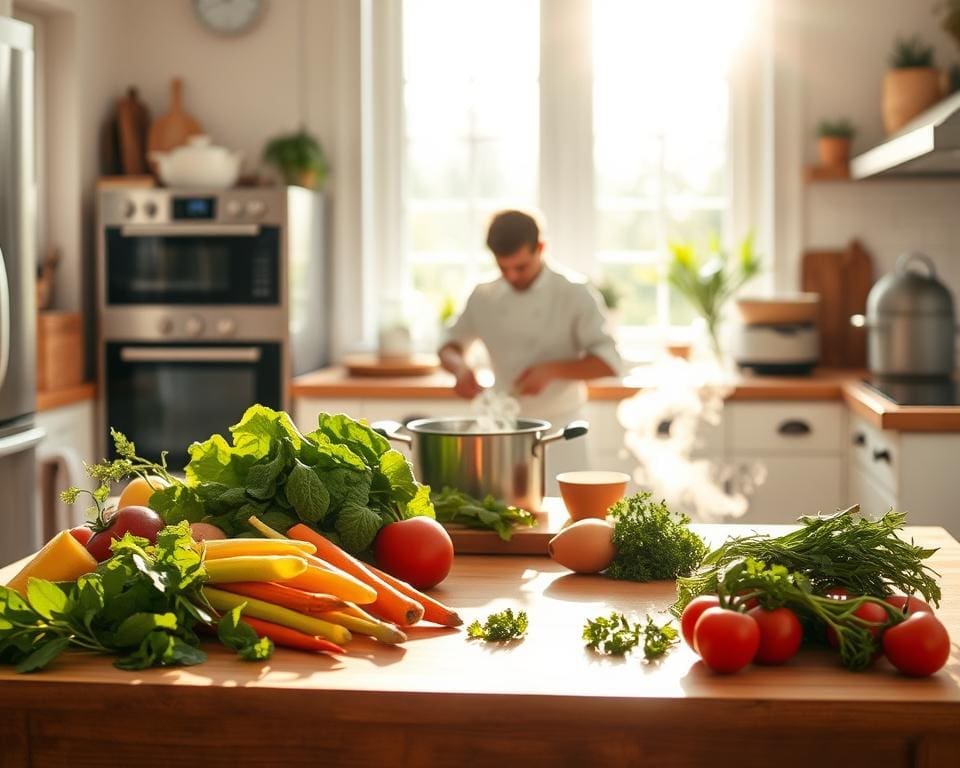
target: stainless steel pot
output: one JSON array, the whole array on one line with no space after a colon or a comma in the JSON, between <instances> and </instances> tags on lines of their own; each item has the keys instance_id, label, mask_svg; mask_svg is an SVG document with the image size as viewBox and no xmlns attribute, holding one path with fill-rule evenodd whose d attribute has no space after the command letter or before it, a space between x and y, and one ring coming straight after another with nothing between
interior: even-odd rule
<instances>
[{"instance_id":1,"label":"stainless steel pot","mask_svg":"<svg viewBox=\"0 0 960 768\"><path fill-rule=\"evenodd\" d=\"M546 434L551 426L546 420L518 419L516 430L487 432L477 430L477 420L472 418L448 418L443 419L419 419L409 422L405 427L397 422L383 421L371 425L375 430L392 440L410 444L413 455L414 470L418 480L437 491L448 485L482 499L486 494L528 510L540 510L545 490L545 447L554 440L573 439L588 433L587 421L574 421L562 429Z\"/></svg>"},{"instance_id":2,"label":"stainless steel pot","mask_svg":"<svg viewBox=\"0 0 960 768\"><path fill-rule=\"evenodd\" d=\"M932 261L921 253L911 252L899 256L893 273L879 279L868 294L866 315L853 315L851 325L868 329L867 352L869 370L877 376L950 376L955 368L955 334L956 326L953 300L950 291L937 277ZM910 269L910 265L916 261L927 269L926 276Z\"/></svg>"}]
</instances>

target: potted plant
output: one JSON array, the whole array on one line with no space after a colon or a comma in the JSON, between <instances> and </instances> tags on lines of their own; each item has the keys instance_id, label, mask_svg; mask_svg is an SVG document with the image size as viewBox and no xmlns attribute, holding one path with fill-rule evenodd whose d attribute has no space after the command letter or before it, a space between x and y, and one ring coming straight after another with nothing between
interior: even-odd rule
<instances>
[{"instance_id":1,"label":"potted plant","mask_svg":"<svg viewBox=\"0 0 960 768\"><path fill-rule=\"evenodd\" d=\"M712 236L705 254L699 254L692 243L670 243L672 257L668 269L668 280L671 286L686 299L704 320L711 348L718 361L722 361L722 351L719 336L719 326L725 304L746 282L760 271L760 261L753 248L753 234L744 237L735 257L731 258L722 248L718 237Z\"/></svg>"},{"instance_id":2,"label":"potted plant","mask_svg":"<svg viewBox=\"0 0 960 768\"><path fill-rule=\"evenodd\" d=\"M856 132L854 127L847 119L825 120L820 121L817 129L818 141L817 147L819 159L821 166L829 168L845 168L849 161L851 141Z\"/></svg>"},{"instance_id":3,"label":"potted plant","mask_svg":"<svg viewBox=\"0 0 960 768\"><path fill-rule=\"evenodd\" d=\"M890 69L886 72L883 84L882 108L884 125L888 135L897 132L914 117L941 99L944 94L944 84L940 73L934 66L933 47L925 44L917 36L910 38L897 38L889 59Z\"/></svg>"},{"instance_id":4,"label":"potted plant","mask_svg":"<svg viewBox=\"0 0 960 768\"><path fill-rule=\"evenodd\" d=\"M263 152L263 160L276 168L282 173L287 184L302 186L311 189L322 189L329 171L329 167L324 153L319 143L312 135L302 129L295 133L278 136L269 141Z\"/></svg>"}]
</instances>

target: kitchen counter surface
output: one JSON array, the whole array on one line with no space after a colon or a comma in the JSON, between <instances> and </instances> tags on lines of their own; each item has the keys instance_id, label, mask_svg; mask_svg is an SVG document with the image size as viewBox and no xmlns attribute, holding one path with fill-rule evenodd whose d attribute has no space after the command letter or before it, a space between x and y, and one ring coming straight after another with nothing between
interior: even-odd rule
<instances>
[{"instance_id":1,"label":"kitchen counter surface","mask_svg":"<svg viewBox=\"0 0 960 768\"><path fill-rule=\"evenodd\" d=\"M53 390L42 390L37 392L37 411L46 411L80 402L92 400L96 397L96 385L92 382L86 382L80 385Z\"/></svg>"},{"instance_id":2,"label":"kitchen counter surface","mask_svg":"<svg viewBox=\"0 0 960 768\"><path fill-rule=\"evenodd\" d=\"M71 654L44 672L21 676L0 668L0 741L4 765L168 765L173 761L206 766L334 764L428 766L499 765L745 765L810 766L812 745L818 745L817 765L957 766L960 754L960 545L941 528L911 528L905 532L920 544L939 548L930 563L941 574L944 599L939 614L955 640L949 664L931 679L913 680L897 675L885 660L856 675L839 668L830 650L805 650L785 668L750 667L732 677L710 674L687 647L679 646L658 663L645 663L639 655L608 659L585 649L579 635L585 620L616 610L639 616L663 613L674 597L674 582L639 584L568 574L546 557L461 555L437 595L458 610L467 623L508 607L527 611L531 623L524 641L496 646L467 640L463 631L415 627L403 648L356 640L347 655L338 659L280 650L268 663L245 663L214 647L207 663L191 668L121 672L102 657ZM744 526L698 526L714 543ZM784 527L759 527L776 534ZM0 571L4 581L14 568Z\"/></svg>"},{"instance_id":3,"label":"kitchen counter surface","mask_svg":"<svg viewBox=\"0 0 960 768\"><path fill-rule=\"evenodd\" d=\"M867 375L864 371L818 369L809 377L738 376L733 383L728 399L736 401L805 400L844 401L855 412L878 428L905 431L930 432L960 432L960 406L900 406L874 392L860 381ZM291 399L312 398L454 399L452 375L441 370L423 376L401 377L369 377L351 376L343 367L330 367L296 377L291 384ZM657 385L650 373L638 368L623 379L613 378L597 379L588 383L589 398L598 401L618 401L632 396L643 389Z\"/></svg>"}]
</instances>

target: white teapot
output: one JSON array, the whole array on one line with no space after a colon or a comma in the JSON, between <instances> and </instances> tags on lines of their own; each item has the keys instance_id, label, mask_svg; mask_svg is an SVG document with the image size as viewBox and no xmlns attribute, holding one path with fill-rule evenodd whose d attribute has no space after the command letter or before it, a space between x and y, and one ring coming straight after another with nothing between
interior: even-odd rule
<instances>
[{"instance_id":1,"label":"white teapot","mask_svg":"<svg viewBox=\"0 0 960 768\"><path fill-rule=\"evenodd\" d=\"M186 145L177 147L168 152L153 151L148 155L154 161L161 181L167 186L188 187L227 188L235 184L239 175L242 152L229 150L223 147L212 145L209 135L198 134L191 137Z\"/></svg>"}]
</instances>

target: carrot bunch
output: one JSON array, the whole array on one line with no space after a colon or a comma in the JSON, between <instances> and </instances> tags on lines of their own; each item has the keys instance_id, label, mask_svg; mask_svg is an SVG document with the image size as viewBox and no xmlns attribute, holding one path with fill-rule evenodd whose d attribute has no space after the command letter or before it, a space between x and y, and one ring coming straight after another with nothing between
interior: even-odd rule
<instances>
[{"instance_id":1,"label":"carrot bunch","mask_svg":"<svg viewBox=\"0 0 960 768\"><path fill-rule=\"evenodd\" d=\"M208 540L202 544L208 581L203 594L215 610L225 612L243 604L243 618L256 631L281 646L319 652L340 652L356 633L390 644L402 643L407 638L402 629L425 619L448 627L462 624L458 615L446 606L394 577L363 563L305 525L292 526L288 538L253 517L249 522L267 538Z\"/></svg>"}]
</instances>

